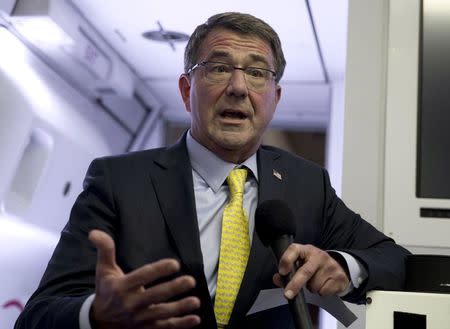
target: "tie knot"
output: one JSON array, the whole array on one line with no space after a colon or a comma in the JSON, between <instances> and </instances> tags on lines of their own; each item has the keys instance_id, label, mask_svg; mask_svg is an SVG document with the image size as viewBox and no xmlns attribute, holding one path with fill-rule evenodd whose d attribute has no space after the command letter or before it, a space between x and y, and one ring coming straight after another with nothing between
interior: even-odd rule
<instances>
[{"instance_id":1,"label":"tie knot","mask_svg":"<svg viewBox=\"0 0 450 329\"><path fill-rule=\"evenodd\" d=\"M244 190L244 187L248 172L247 169L243 168L236 168L232 170L227 178L227 182L230 189L230 193L232 198L236 195L239 194L243 194Z\"/></svg>"}]
</instances>

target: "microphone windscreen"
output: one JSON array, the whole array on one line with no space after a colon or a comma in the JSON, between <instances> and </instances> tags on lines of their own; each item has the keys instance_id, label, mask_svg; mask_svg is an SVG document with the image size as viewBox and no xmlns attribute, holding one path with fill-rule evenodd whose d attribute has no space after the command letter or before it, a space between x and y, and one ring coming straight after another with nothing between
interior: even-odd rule
<instances>
[{"instance_id":1,"label":"microphone windscreen","mask_svg":"<svg viewBox=\"0 0 450 329\"><path fill-rule=\"evenodd\" d=\"M255 229L261 241L266 247L270 245L272 241L274 241L284 235L290 235L295 237L296 231L296 226L293 213L285 202L281 200L268 200L261 203L257 208L255 214Z\"/></svg>"}]
</instances>

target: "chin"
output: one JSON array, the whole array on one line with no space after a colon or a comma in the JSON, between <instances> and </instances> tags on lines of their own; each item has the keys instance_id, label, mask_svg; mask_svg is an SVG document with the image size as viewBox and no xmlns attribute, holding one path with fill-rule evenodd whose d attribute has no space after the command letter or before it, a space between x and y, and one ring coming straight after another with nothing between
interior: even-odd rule
<instances>
[{"instance_id":1,"label":"chin","mask_svg":"<svg viewBox=\"0 0 450 329\"><path fill-rule=\"evenodd\" d=\"M241 151L244 149L250 149L255 143L254 139L244 138L241 136L226 136L228 137L223 137L219 140L217 141L218 143L221 147L230 151Z\"/></svg>"},{"instance_id":2,"label":"chin","mask_svg":"<svg viewBox=\"0 0 450 329\"><path fill-rule=\"evenodd\" d=\"M224 133L226 134L221 134L221 136L216 136L216 141L222 146L231 149L236 149L240 148L245 145L248 144L249 140L243 136L242 136L238 133Z\"/></svg>"}]
</instances>

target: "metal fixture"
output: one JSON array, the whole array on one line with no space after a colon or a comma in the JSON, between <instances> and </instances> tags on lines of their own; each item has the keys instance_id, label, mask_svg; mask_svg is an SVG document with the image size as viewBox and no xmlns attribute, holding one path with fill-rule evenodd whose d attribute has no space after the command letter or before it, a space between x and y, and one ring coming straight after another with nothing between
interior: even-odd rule
<instances>
[{"instance_id":1,"label":"metal fixture","mask_svg":"<svg viewBox=\"0 0 450 329\"><path fill-rule=\"evenodd\" d=\"M185 33L167 30L165 29L159 21L157 21L158 27L159 25L159 30L149 31L145 32L142 34L144 38L148 39L153 41L166 42L171 46L172 50L176 51L175 46L175 42L183 42L188 40L189 39L189 35L185 34Z\"/></svg>"}]
</instances>

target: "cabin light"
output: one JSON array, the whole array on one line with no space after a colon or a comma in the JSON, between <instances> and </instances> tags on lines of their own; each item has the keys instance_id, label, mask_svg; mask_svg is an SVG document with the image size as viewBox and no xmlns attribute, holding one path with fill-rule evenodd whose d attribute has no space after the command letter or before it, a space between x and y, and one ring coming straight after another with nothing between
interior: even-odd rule
<instances>
[{"instance_id":1,"label":"cabin light","mask_svg":"<svg viewBox=\"0 0 450 329\"><path fill-rule=\"evenodd\" d=\"M74 44L74 40L48 16L25 16L21 17L11 17L12 21L12 24L19 34L34 44L47 44L54 45L69 46Z\"/></svg>"}]
</instances>

